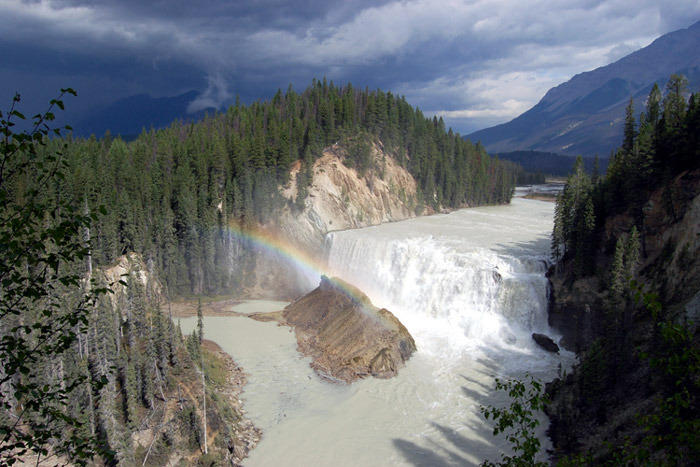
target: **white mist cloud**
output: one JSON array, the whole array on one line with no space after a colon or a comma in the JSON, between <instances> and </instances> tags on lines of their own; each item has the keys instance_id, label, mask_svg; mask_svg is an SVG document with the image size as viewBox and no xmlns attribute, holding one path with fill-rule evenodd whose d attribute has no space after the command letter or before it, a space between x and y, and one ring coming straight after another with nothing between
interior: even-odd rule
<instances>
[{"instance_id":1,"label":"white mist cloud","mask_svg":"<svg viewBox=\"0 0 700 467\"><path fill-rule=\"evenodd\" d=\"M223 75L219 73L216 73L208 76L208 84L207 89L188 105L187 112L192 113L211 108L220 110L221 106L232 98L232 94L229 92L227 83Z\"/></svg>"}]
</instances>

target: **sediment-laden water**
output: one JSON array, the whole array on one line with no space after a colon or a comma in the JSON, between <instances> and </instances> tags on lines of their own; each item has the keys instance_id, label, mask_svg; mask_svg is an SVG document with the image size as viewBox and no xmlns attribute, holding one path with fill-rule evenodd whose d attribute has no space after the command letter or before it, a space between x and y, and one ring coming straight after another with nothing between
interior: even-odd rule
<instances>
[{"instance_id":1,"label":"sediment-laden water","mask_svg":"<svg viewBox=\"0 0 700 467\"><path fill-rule=\"evenodd\" d=\"M504 395L493 393L493 377L520 376L527 372L546 380L556 375L559 365L569 366L572 354L552 355L536 347L530 338L532 331L553 334L546 321L547 282L544 276L554 204L515 198L510 206L476 208L356 230L332 233L327 236L327 259L331 273L359 286L377 305L388 308L403 322L415 338L418 350L398 376L389 380L367 379L345 386L328 383L317 377L296 350L296 340L288 328L238 317L205 317L205 335L227 350L250 376L243 398L250 416L264 431L263 439L245 464L253 466L308 465L348 466L417 465L476 465L485 458L496 459L507 443L492 436L490 427L479 414L479 405L505 403ZM260 301L241 304L249 311L270 311L281 308L285 303ZM193 319L183 320L183 330L192 329Z\"/></svg>"}]
</instances>

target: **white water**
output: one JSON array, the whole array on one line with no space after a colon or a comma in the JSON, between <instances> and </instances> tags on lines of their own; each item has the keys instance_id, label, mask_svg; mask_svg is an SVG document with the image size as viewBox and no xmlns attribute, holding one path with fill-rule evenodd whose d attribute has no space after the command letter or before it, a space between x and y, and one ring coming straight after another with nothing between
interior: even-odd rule
<instances>
[{"instance_id":1,"label":"white water","mask_svg":"<svg viewBox=\"0 0 700 467\"><path fill-rule=\"evenodd\" d=\"M528 354L536 350L531 338L533 332L552 333L548 327L546 311L548 296L546 273L553 204L515 198L510 206L476 208L358 230L330 233L327 238L329 267L332 273L357 286L369 296L375 305L388 308L402 321L413 334L420 348L434 355L445 356L445 352L498 348Z\"/></svg>"},{"instance_id":2,"label":"white water","mask_svg":"<svg viewBox=\"0 0 700 467\"><path fill-rule=\"evenodd\" d=\"M335 274L360 287L377 305L389 308L406 326L417 341L418 350L396 377L389 380L367 379L343 387L320 380L295 350L296 342L289 329L244 318L205 317L205 336L219 343L249 373L249 383L243 395L248 413L265 435L246 463L251 466L305 466L474 465L486 458L496 460L508 444L490 434L491 429L479 414L479 405L504 404L505 396L492 391L494 376L521 376L527 371L542 379L552 379L560 363L565 367L571 363L572 354L552 355L537 348L529 337L534 330L552 334L546 323L547 288L544 273L554 204L515 198L510 206L478 208L358 230L332 233L328 235L329 262ZM282 303L252 302L243 305L264 312L281 307ZM183 330L191 329L195 320L183 320Z\"/></svg>"}]
</instances>

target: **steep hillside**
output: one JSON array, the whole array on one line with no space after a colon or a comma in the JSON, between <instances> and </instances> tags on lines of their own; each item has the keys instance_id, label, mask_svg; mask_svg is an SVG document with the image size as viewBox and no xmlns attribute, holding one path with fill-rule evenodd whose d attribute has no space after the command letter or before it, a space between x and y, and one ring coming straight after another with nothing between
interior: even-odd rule
<instances>
[{"instance_id":1,"label":"steep hillside","mask_svg":"<svg viewBox=\"0 0 700 467\"><path fill-rule=\"evenodd\" d=\"M563 345L578 352L580 363L569 373L547 385L552 401L547 410L552 422L549 432L556 448L555 457L589 465L694 465L700 454L700 328L699 323L700 265L700 96L692 95L686 104L678 78L672 78L669 94L662 101L652 92L639 127L628 114L622 147L615 154L604 178L592 179L584 173L580 159L557 201L551 251L558 261L549 273L553 287L550 323L564 334Z\"/></svg>"},{"instance_id":2,"label":"steep hillside","mask_svg":"<svg viewBox=\"0 0 700 467\"><path fill-rule=\"evenodd\" d=\"M303 207L294 206L289 203L279 216L277 223L282 234L292 241L313 250L322 246L324 235L330 231L364 227L381 223L406 219L422 213L427 209L418 203L416 182L409 172L398 164L393 156L386 154L379 145L373 144L370 150L374 169L363 174L345 165L344 161L348 151L341 146L335 145L325 149L322 156L316 160L311 170L312 176L307 195L303 200ZM291 202L298 198L297 178L301 170L301 164L295 164L291 170L289 184L281 190L282 196Z\"/></svg>"},{"instance_id":3,"label":"steep hillside","mask_svg":"<svg viewBox=\"0 0 700 467\"><path fill-rule=\"evenodd\" d=\"M112 364L117 370L107 374L108 384L94 399L95 411L87 408L83 416L92 424L121 465L157 465L197 462L203 454L205 438L209 454L204 458L215 461L239 464L260 438L260 432L244 415L239 397L246 380L242 370L216 344L190 336L185 340L170 318L161 312L162 286L156 275L147 266L139 255L131 253L119 258L116 264L99 272L113 287L114 292L99 309L91 324L98 339L92 340L88 331L85 341L85 355L94 354L87 368L98 371ZM202 391L207 390L206 424L207 436L203 432ZM107 326L111 313L115 315L113 326ZM205 382L201 375L200 364L204 364ZM117 280L125 280L127 285L117 284Z\"/></svg>"},{"instance_id":4,"label":"steep hillside","mask_svg":"<svg viewBox=\"0 0 700 467\"><path fill-rule=\"evenodd\" d=\"M432 208L423 206L418 199L416 182L409 172L398 164L393 156L387 154L379 143L371 145L372 168L362 173L355 168L348 167L347 148L338 144L325 148L321 156L306 170L300 161L291 166L289 182L278 188L286 202L268 223L248 228L252 236L261 236L276 244L281 244L315 262L321 263L325 255L325 236L329 231L357 228L406 219L421 213L431 212ZM243 246L236 250L233 263L245 266L248 280L239 291L249 297L280 298L294 299L314 286L295 265L274 250ZM307 178L308 187L299 183L299 178ZM300 189L306 193L299 198Z\"/></svg>"},{"instance_id":5,"label":"steep hillside","mask_svg":"<svg viewBox=\"0 0 700 467\"><path fill-rule=\"evenodd\" d=\"M515 151L495 154L502 160L507 160L521 165L525 171L532 172L540 172L548 175L561 176L566 176L571 173L575 165L576 159L574 156L529 150L527 151ZM604 173L608 162L607 158L598 159L598 168L595 167L596 163L595 159L588 158L584 160L584 167L587 172L591 173L597 170L600 173Z\"/></svg>"},{"instance_id":6,"label":"steep hillside","mask_svg":"<svg viewBox=\"0 0 700 467\"><path fill-rule=\"evenodd\" d=\"M40 382L47 378L58 379L66 385L64 413L80 422L81 436L89 436L101 449L96 465L149 466L176 465L239 465L260 439L261 433L244 414L240 397L246 378L241 368L212 342L202 340L198 332L185 337L169 316L160 308L162 285L138 254L131 253L118 258L113 266L93 270L98 284L110 285L114 292L101 298L78 331L78 341L49 361L39 360L32 363L38 370L34 376ZM28 454L21 459L29 465L70 464L73 458L62 456L56 461ZM71 386L81 374L85 378L78 386ZM73 434L67 425L63 432L67 438ZM74 299L73 294L66 294L66 300ZM57 445L59 440L50 440L50 444ZM206 393L206 406L202 403Z\"/></svg>"},{"instance_id":7,"label":"steep hillside","mask_svg":"<svg viewBox=\"0 0 700 467\"><path fill-rule=\"evenodd\" d=\"M655 82L661 87L672 73L678 73L687 76L692 90L700 86L700 55L696 52L700 46L700 21L687 28L670 33L660 37L651 44L609 65L576 75L569 81L549 90L537 105L510 122L475 132L467 136L472 142L480 141L489 152L504 152L520 150L533 150L574 155L592 156L597 154L605 158L618 145L623 133L624 109L630 98L634 98L635 108L642 109L645 104L644 100Z\"/></svg>"},{"instance_id":8,"label":"steep hillside","mask_svg":"<svg viewBox=\"0 0 700 467\"><path fill-rule=\"evenodd\" d=\"M684 465L700 453L696 430L700 423L698 392L700 388L700 339L698 329L700 315L700 170L695 170L678 176L668 185L654 191L645 203L640 240L644 252L639 263L639 274L634 278L658 295L658 300L647 298L649 305L629 299L629 303L616 300L605 273L573 280L569 273L552 274L553 293L550 323L564 334L563 345L580 352L581 364L570 375L547 386L554 400L548 410L552 423L549 432L557 449L556 457L576 453L595 465L615 457L634 460L649 459L656 465ZM602 240L609 245L619 238L629 238L637 214L633 209L606 219ZM614 259L601 251L598 261L602 270L614 267Z\"/></svg>"}]
</instances>

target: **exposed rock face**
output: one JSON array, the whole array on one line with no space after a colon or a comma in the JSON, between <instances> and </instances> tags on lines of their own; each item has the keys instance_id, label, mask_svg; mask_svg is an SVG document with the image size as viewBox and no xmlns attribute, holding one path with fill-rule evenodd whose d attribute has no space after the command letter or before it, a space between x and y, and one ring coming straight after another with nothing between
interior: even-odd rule
<instances>
[{"instance_id":1,"label":"exposed rock face","mask_svg":"<svg viewBox=\"0 0 700 467\"><path fill-rule=\"evenodd\" d=\"M389 310L375 308L368 298L356 288L338 279L329 279L324 276L318 288L286 307L282 313L285 323L294 327L300 352L313 358L311 366L320 374L328 379L349 382L368 376L387 378L394 376L416 349L415 342L407 330Z\"/></svg>"},{"instance_id":2,"label":"exposed rock face","mask_svg":"<svg viewBox=\"0 0 700 467\"><path fill-rule=\"evenodd\" d=\"M416 180L392 156L384 152L380 141L370 145L375 167L362 174L344 164L346 149L336 144L325 149L321 157L313 163L312 176L302 208L297 206L297 176L303 168L298 160L291 168L289 183L280 189L281 195L289 201L268 223L256 228L285 246L285 250L295 250L313 261L321 261L325 254L325 235L331 231L365 227L415 217L418 209ZM254 245L234 241L235 245L232 249L231 266L246 283L240 285L244 296L259 298L273 298L294 299L314 286L296 268L282 257L266 249L256 250Z\"/></svg>"},{"instance_id":3,"label":"exposed rock face","mask_svg":"<svg viewBox=\"0 0 700 467\"><path fill-rule=\"evenodd\" d=\"M337 144L326 148L311 169L312 178L307 188L307 194L301 207L297 203L297 177L304 168L299 160L292 165L288 183L278 189L287 202L266 224L251 227L255 234L262 233L276 245L283 245L283 250L295 257L299 253L313 262L322 261L325 255L325 235L330 231L364 227L411 218L418 214L430 214L432 210L419 208L416 182L409 172L384 150L380 141L370 144L375 166L362 174L344 164L347 153L345 148ZM236 290L239 295L253 298L294 299L315 285L282 255L228 232L226 244L227 271L230 276L230 290Z\"/></svg>"},{"instance_id":4,"label":"exposed rock face","mask_svg":"<svg viewBox=\"0 0 700 467\"><path fill-rule=\"evenodd\" d=\"M292 242L309 251L313 251L323 245L324 235L330 231L357 228L410 218L416 216L416 182L407 170L403 168L390 156L384 153L381 147L373 145L372 150L375 163L382 175L370 169L363 177L354 169L344 166L343 161L346 150L335 144L325 150L322 157L316 160L313 166L313 178L301 212L290 209L285 210L280 217L278 227L281 233ZM297 197L296 178L300 168L299 163L291 169L290 183L281 193L288 199L293 202Z\"/></svg>"},{"instance_id":5,"label":"exposed rock face","mask_svg":"<svg viewBox=\"0 0 700 467\"><path fill-rule=\"evenodd\" d=\"M153 270L152 265L146 264L140 254L134 252L130 252L117 258L116 263L110 267L102 269L101 272L106 283L110 285L114 293L108 295L110 298L115 309L125 309L121 305L123 301L127 300L127 294L126 287L118 282L120 281L128 282L127 275L138 281L145 292L147 299L159 302L162 298L162 285Z\"/></svg>"},{"instance_id":6,"label":"exposed rock face","mask_svg":"<svg viewBox=\"0 0 700 467\"><path fill-rule=\"evenodd\" d=\"M680 304L688 301L700 288L700 170L682 173L667 187L655 191L643 208L643 222L640 230L644 257L641 267L642 276L661 285L660 292L663 301L668 304ZM610 237L615 234L614 227L614 219L606 227L606 231L610 233Z\"/></svg>"}]
</instances>

